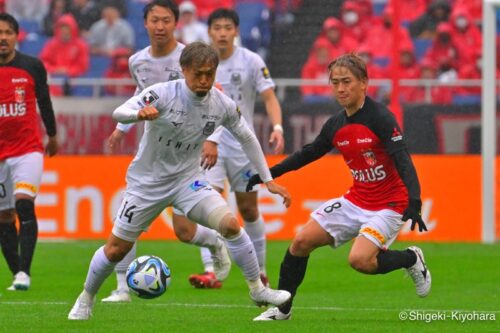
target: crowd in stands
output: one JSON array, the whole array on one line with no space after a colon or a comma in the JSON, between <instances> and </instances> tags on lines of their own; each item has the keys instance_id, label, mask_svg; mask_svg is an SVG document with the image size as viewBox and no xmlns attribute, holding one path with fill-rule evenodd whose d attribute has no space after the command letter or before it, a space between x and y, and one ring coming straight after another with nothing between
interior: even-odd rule
<instances>
[{"instance_id":1,"label":"crowd in stands","mask_svg":"<svg viewBox=\"0 0 500 333\"><path fill-rule=\"evenodd\" d=\"M461 79L477 79L481 77L481 56L482 39L480 27L482 16L482 0L388 0L378 7L370 0L344 0L338 16L327 17L323 23L321 31L312 45L309 56L302 69L302 79L325 81L325 86L303 84L301 90L304 102L322 102L331 100L331 91L328 85L327 64L334 58L344 53L354 51L361 55L367 64L370 79L389 79L396 70L400 79L430 79L445 83ZM12 14L20 21L21 29L19 46L22 51L39 56L46 66L51 77L61 78L90 77L129 78L126 58L149 43L143 25L142 8L149 0L0 0L0 11L6 11ZM299 9L305 0L177 0L181 12L175 38L186 44L199 40L208 42L206 19L211 11L220 7L230 7L240 13L241 44L260 54L265 58L271 42L271 22ZM404 103L416 103L424 100L439 104L449 104L462 97L478 100L480 93L480 87L462 87L434 86L430 89L413 86L401 86L400 100ZM399 8L399 25L396 32L399 49L398 64L391 63L394 37L393 24L396 1ZM369 95L383 101L389 99L390 93L388 86L369 86ZM106 95L128 95L133 92L133 86L111 86L104 89ZM53 95L67 95L73 92L60 87L51 87Z\"/></svg>"},{"instance_id":2,"label":"crowd in stands","mask_svg":"<svg viewBox=\"0 0 500 333\"><path fill-rule=\"evenodd\" d=\"M481 20L481 0L411 0L399 1L400 23L396 32L392 28L395 0L388 0L379 14L374 14L372 1L367 0L344 0L339 17L329 17L324 21L322 30L313 44L309 57L302 71L302 78L324 80L328 79L324 72L324 58L336 58L341 53L353 51L363 56L368 66L368 72L371 79L389 79L396 70L400 79L430 79L445 83L453 82L459 79L481 79L482 36L480 28ZM417 103L426 100L436 104L450 104L456 102L478 102L480 98L480 87L465 87L435 86L429 90L422 87L410 86L401 86L400 91L400 102L405 103ZM305 102L323 101L331 96L330 90L315 86L303 86L301 90ZM390 93L386 87L370 87L368 94L380 100L388 100ZM399 54L398 64L391 63L395 33L397 34ZM500 77L500 68L497 68L497 77Z\"/></svg>"}]
</instances>

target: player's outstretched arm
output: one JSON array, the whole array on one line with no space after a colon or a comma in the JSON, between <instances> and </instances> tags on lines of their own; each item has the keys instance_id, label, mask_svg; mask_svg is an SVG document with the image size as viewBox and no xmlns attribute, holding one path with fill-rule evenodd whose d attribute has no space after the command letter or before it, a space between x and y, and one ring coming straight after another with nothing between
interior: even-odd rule
<instances>
[{"instance_id":1,"label":"player's outstretched arm","mask_svg":"<svg viewBox=\"0 0 500 333\"><path fill-rule=\"evenodd\" d=\"M58 143L57 136L54 135L49 137L47 144L45 148L45 151L48 156L51 157L57 154L59 146Z\"/></svg>"},{"instance_id":2,"label":"player's outstretched arm","mask_svg":"<svg viewBox=\"0 0 500 333\"><path fill-rule=\"evenodd\" d=\"M218 152L217 143L213 142L209 140L206 140L203 145L201 157L201 167L204 169L210 169L216 164L218 156Z\"/></svg>"},{"instance_id":3,"label":"player's outstretched arm","mask_svg":"<svg viewBox=\"0 0 500 333\"><path fill-rule=\"evenodd\" d=\"M263 100L269 117L273 125L273 130L270 136L269 143L274 146L274 150L273 150L275 154L282 154L285 146L285 142L283 134L282 119L282 113L280 105L278 100L272 88L265 90L260 94Z\"/></svg>"},{"instance_id":4,"label":"player's outstretched arm","mask_svg":"<svg viewBox=\"0 0 500 333\"><path fill-rule=\"evenodd\" d=\"M126 133L116 128L113 132L108 139L108 147L112 153L121 142L125 136Z\"/></svg>"}]
</instances>

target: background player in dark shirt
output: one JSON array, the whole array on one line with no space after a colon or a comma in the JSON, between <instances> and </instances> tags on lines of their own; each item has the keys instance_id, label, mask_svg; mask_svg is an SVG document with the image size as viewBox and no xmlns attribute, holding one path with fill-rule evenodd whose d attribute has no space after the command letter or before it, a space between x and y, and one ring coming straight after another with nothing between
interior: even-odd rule
<instances>
[{"instance_id":1,"label":"background player in dark shirt","mask_svg":"<svg viewBox=\"0 0 500 333\"><path fill-rule=\"evenodd\" d=\"M402 251L388 250L388 246L393 242L405 221L412 219L411 230L417 223L420 231L427 230L420 213L421 208L420 187L417 175L400 129L391 112L383 105L366 96L368 77L365 64L361 58L353 54L346 54L336 59L327 66L334 96L344 109L335 113L325 124L314 141L271 168L272 177L278 177L287 172L298 169L318 159L335 148L341 153L353 176L353 186L342 197L331 199L314 211L304 228L296 235L281 264L279 289L288 290L292 295L290 302L279 307L271 308L253 320L285 320L290 318L293 298L305 275L309 254L316 248L327 245L338 247L354 238L348 261L353 269L366 274L383 274L405 267L415 283L417 294L423 298L429 293L431 285L431 275L425 264L422 250L414 246ZM248 189L261 181L257 174L250 179Z\"/></svg>"},{"instance_id":2,"label":"background player in dark shirt","mask_svg":"<svg viewBox=\"0 0 500 333\"><path fill-rule=\"evenodd\" d=\"M18 23L11 15L4 13L0 17L0 242L3 254L14 277L13 285L8 290L26 290L31 286L30 269L37 238L38 230L34 207L34 200L39 190L43 168L43 150L50 156L56 155L58 148L55 120L47 83L47 73L42 63L37 59L21 53L15 50L19 28ZM44 150L38 115L36 109L36 102L38 104L43 122L49 138ZM15 213L17 213L20 223L18 236L15 223Z\"/></svg>"}]
</instances>

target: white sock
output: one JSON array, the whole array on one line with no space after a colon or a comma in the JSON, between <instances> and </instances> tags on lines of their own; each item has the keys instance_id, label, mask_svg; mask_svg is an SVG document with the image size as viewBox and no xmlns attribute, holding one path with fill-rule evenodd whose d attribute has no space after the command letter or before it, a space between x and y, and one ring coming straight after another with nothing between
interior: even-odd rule
<instances>
[{"instance_id":1,"label":"white sock","mask_svg":"<svg viewBox=\"0 0 500 333\"><path fill-rule=\"evenodd\" d=\"M226 238L226 244L229 251L235 263L239 266L243 273L245 279L251 281L260 280L260 272L257 258L254 247L248 235L242 227L240 233L230 238Z\"/></svg>"},{"instance_id":2,"label":"white sock","mask_svg":"<svg viewBox=\"0 0 500 333\"><path fill-rule=\"evenodd\" d=\"M89 268L84 286L84 288L92 297L97 294L98 291L105 279L112 273L116 263L109 261L104 252L104 245L95 252L93 257L90 263Z\"/></svg>"},{"instance_id":3,"label":"white sock","mask_svg":"<svg viewBox=\"0 0 500 333\"><path fill-rule=\"evenodd\" d=\"M261 214L258 219L252 222L248 221L244 221L244 226L245 230L249 236L255 248L258 261L261 272L265 273L266 261L266 241L265 224Z\"/></svg>"},{"instance_id":4,"label":"white sock","mask_svg":"<svg viewBox=\"0 0 500 333\"><path fill-rule=\"evenodd\" d=\"M137 250L137 245L136 241L131 249L121 261L116 264L115 269L117 281L117 290L126 291L128 291L128 287L126 279L126 271L131 262L135 259Z\"/></svg>"},{"instance_id":5,"label":"white sock","mask_svg":"<svg viewBox=\"0 0 500 333\"><path fill-rule=\"evenodd\" d=\"M213 263L212 254L209 249L205 247L201 247L200 250L201 257L205 272L214 272L214 265Z\"/></svg>"},{"instance_id":6,"label":"white sock","mask_svg":"<svg viewBox=\"0 0 500 333\"><path fill-rule=\"evenodd\" d=\"M217 231L203 226L198 224L197 227L196 232L192 239L190 243L201 247L200 249L202 262L204 267L204 271L209 272L214 272L213 261L211 255L211 251L213 251L217 244L218 235Z\"/></svg>"}]
</instances>

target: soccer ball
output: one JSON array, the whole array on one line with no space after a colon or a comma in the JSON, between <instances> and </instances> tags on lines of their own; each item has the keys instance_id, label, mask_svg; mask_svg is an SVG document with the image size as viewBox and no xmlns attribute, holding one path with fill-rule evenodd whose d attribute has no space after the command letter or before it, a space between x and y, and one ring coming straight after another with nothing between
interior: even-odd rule
<instances>
[{"instance_id":1,"label":"soccer ball","mask_svg":"<svg viewBox=\"0 0 500 333\"><path fill-rule=\"evenodd\" d=\"M168 265L159 257L151 255L147 255L145 256L141 256L133 260L127 269L126 278L129 289L140 298L151 299L161 296L167 289L169 287L171 274Z\"/></svg>"}]
</instances>

